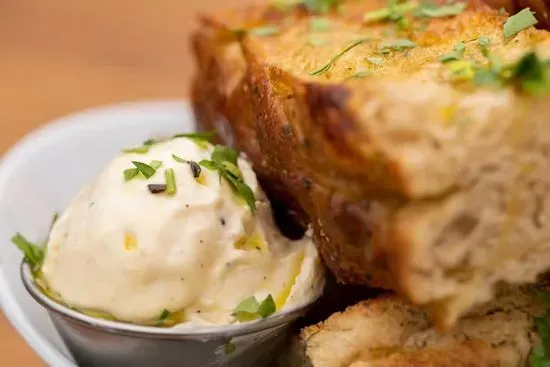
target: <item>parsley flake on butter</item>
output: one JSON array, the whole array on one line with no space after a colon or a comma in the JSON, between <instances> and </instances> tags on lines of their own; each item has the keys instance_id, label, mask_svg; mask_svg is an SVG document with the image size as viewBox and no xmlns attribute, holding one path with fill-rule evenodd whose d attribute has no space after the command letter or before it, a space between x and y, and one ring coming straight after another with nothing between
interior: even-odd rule
<instances>
[{"instance_id":1,"label":"parsley flake on butter","mask_svg":"<svg viewBox=\"0 0 550 367\"><path fill-rule=\"evenodd\" d=\"M147 178L151 177L156 173L156 169L150 165L147 164L139 161L132 161L132 163L141 174Z\"/></svg>"},{"instance_id":2,"label":"parsley flake on butter","mask_svg":"<svg viewBox=\"0 0 550 367\"><path fill-rule=\"evenodd\" d=\"M249 297L242 301L234 310L233 315L237 320L242 322L255 320L261 318L266 318L276 312L276 306L273 298L270 293L260 304L254 296Z\"/></svg>"},{"instance_id":3,"label":"parsley flake on butter","mask_svg":"<svg viewBox=\"0 0 550 367\"><path fill-rule=\"evenodd\" d=\"M515 36L520 32L532 26L537 24L538 22L530 8L525 8L519 12L514 15L509 17L504 24L503 29L505 40L509 40Z\"/></svg>"},{"instance_id":4,"label":"parsley flake on butter","mask_svg":"<svg viewBox=\"0 0 550 367\"><path fill-rule=\"evenodd\" d=\"M210 170L217 170L222 178L223 177L231 186L238 195L240 197L245 200L245 201L253 213L256 213L255 195L251 188L245 183L237 163L238 155L236 150L220 145L216 145L211 155L211 160L201 160L198 164Z\"/></svg>"},{"instance_id":5,"label":"parsley flake on butter","mask_svg":"<svg viewBox=\"0 0 550 367\"><path fill-rule=\"evenodd\" d=\"M21 251L23 253L25 262L28 264L34 274L39 271L43 261L45 253L45 248L41 246L35 244L31 242L25 237L21 233L17 233L11 238L11 242L17 246Z\"/></svg>"}]
</instances>

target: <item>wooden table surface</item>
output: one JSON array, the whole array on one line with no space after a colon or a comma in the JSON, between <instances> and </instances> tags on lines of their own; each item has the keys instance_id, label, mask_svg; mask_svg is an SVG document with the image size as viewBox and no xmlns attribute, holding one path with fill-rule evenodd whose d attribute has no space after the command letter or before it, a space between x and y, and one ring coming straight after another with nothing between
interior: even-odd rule
<instances>
[{"instance_id":1,"label":"wooden table surface","mask_svg":"<svg viewBox=\"0 0 550 367\"><path fill-rule=\"evenodd\" d=\"M2 129L0 136L0 154L4 153L27 132L53 118L88 107L128 100L170 98L185 98L193 67L187 40L198 11L243 3L247 0L106 0L84 1L50 0L2 0L0 4L0 81L0 122ZM31 367L44 365L25 343L0 312L0 365L7 367Z\"/></svg>"}]
</instances>

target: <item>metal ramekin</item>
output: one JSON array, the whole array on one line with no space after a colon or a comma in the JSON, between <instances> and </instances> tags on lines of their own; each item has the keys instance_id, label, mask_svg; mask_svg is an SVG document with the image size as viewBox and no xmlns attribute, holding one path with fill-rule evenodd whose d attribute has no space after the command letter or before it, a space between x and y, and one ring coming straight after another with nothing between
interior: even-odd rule
<instances>
[{"instance_id":1,"label":"metal ramekin","mask_svg":"<svg viewBox=\"0 0 550 367\"><path fill-rule=\"evenodd\" d=\"M50 299L36 286L28 266L22 262L21 269L21 278L26 289L33 298L47 310L58 332L80 367L199 367L208 366L259 367L270 366L280 353L288 335L292 322L306 313L316 300L302 306L280 312L266 319L248 323L225 326L203 327L195 329L187 328L158 328L97 319L70 309ZM234 352L228 353L227 346L229 341L234 345Z\"/></svg>"}]
</instances>

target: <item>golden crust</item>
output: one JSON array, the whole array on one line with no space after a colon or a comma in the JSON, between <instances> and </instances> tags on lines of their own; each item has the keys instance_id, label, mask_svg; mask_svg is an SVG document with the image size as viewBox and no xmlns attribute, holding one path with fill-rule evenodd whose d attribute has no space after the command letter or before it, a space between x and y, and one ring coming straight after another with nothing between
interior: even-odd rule
<instances>
[{"instance_id":1,"label":"golden crust","mask_svg":"<svg viewBox=\"0 0 550 367\"><path fill-rule=\"evenodd\" d=\"M325 262L341 281L399 290L417 304L426 305L441 328L449 328L471 305L491 299L493 284L501 280L523 282L531 280L550 263L549 251L533 264L518 268L514 262L530 255L525 252L547 237L537 233L530 244L518 249L523 228L514 225L501 213L491 213L503 207L498 201L483 203L493 194L515 190L515 167L530 163L512 161L533 147L544 150L545 117L528 112L547 109L548 99L531 99L506 88L497 91L474 88L468 83L459 85L449 82L447 68L436 60L460 41L486 36L492 41L492 51L506 61L512 61L534 46L541 55L550 56L550 42L547 32L532 29L521 32L511 43L502 41L502 22L506 18L477 1L469 1L467 11L455 17L435 19L423 30L418 30L416 22L404 35L386 35L392 24L362 25L360 21L365 11L381 8L385 1L371 0L356 2L345 2L340 13L328 15L335 28L323 35L327 45L317 48L307 45L310 16L300 8L287 13L269 8L255 7L246 12L227 13L203 18L203 26L193 38L199 69L193 88L193 100L199 123L206 128L215 128L224 142L235 146L248 155L263 186L275 205L285 207L287 216L302 225L312 224L319 251ZM412 49L387 55L380 66L365 61L385 40L408 36L420 46ZM264 39L250 35L239 38L230 30L273 22L281 29L278 35ZM369 40L349 51L327 72L315 76L309 75L352 41L360 38ZM508 181L494 183L489 168L496 165ZM530 173L529 179L550 170L549 162L545 161ZM483 57L475 43L468 47L467 56L479 60ZM359 81L349 78L363 69L373 74ZM468 264L472 259L492 257L500 261L485 260L484 264ZM506 242L494 227L509 227ZM472 120L466 126L475 126L470 132L457 118L465 116ZM486 233L486 238L468 240L478 232ZM503 149L508 149L498 163L493 162ZM494 255L477 254L489 247ZM464 251L457 250L453 242L464 244ZM500 216L497 223L483 221Z\"/></svg>"},{"instance_id":2,"label":"golden crust","mask_svg":"<svg viewBox=\"0 0 550 367\"><path fill-rule=\"evenodd\" d=\"M501 287L496 298L484 306L475 308L451 329L443 334L433 329L425 313L396 296L388 295L361 302L339 313L335 313L324 322L304 328L291 349L290 360L295 361L292 366L332 367L401 366L449 367L484 366L507 366L514 367L526 364L531 348L539 340L533 331L533 317L544 313L544 305L530 290Z\"/></svg>"}]
</instances>

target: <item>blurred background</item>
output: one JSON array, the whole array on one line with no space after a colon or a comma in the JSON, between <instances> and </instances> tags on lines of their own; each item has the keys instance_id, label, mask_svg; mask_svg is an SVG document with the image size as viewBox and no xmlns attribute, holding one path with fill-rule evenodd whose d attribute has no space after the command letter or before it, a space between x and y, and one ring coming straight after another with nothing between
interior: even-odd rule
<instances>
[{"instance_id":1,"label":"blurred background","mask_svg":"<svg viewBox=\"0 0 550 367\"><path fill-rule=\"evenodd\" d=\"M0 154L4 154L14 143L30 130L56 117L90 107L104 104L144 99L186 98L188 87L194 66L189 53L188 37L195 24L197 12L245 3L252 0L97 0L93 1L47 0L0 0L0 112ZM7 367L31 367L44 365L0 314L0 365Z\"/></svg>"}]
</instances>

